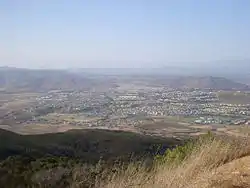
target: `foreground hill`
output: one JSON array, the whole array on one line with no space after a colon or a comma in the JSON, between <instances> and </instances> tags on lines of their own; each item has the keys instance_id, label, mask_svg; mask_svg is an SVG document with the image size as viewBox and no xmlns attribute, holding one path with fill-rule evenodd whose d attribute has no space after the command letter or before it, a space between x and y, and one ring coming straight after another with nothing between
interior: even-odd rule
<instances>
[{"instance_id":1,"label":"foreground hill","mask_svg":"<svg viewBox=\"0 0 250 188\"><path fill-rule=\"evenodd\" d=\"M101 181L97 187L110 188L123 188L127 187L142 188L219 188L250 188L250 149L249 145L250 141L249 138L231 138L230 139L212 138L204 139L193 144L189 144L184 147L178 147L162 156L157 159L153 169L149 171L143 167L138 170L135 166L118 173L115 176L112 180L105 181Z\"/></svg>"},{"instance_id":2,"label":"foreground hill","mask_svg":"<svg viewBox=\"0 0 250 188\"><path fill-rule=\"evenodd\" d=\"M165 151L164 153L155 152L164 149L162 146L170 147L178 143L174 140L167 140L162 138L150 137L124 132L118 132L98 130L87 130L83 131L70 131L66 133L38 135L34 136L22 136L6 131L0 131L0 137L6 143L0 142L1 159L0 162L0 187L7 188L17 187L24 188L28 187L75 188L125 188L129 187L140 188L218 188L246 188L250 187L250 140L246 138L219 137L209 134L202 136L198 139ZM135 154L132 160L127 154L131 152ZM145 156L152 157L153 160L146 160ZM96 159L100 156L104 156L102 160ZM119 156L124 156L121 158L116 158ZM161 154L155 156L156 153Z\"/></svg>"},{"instance_id":3,"label":"foreground hill","mask_svg":"<svg viewBox=\"0 0 250 188\"><path fill-rule=\"evenodd\" d=\"M25 187L68 187L72 181L72 175L77 169L81 169L81 181L87 177L84 187L88 187L94 182L97 175L105 169L108 169L110 165L114 165L117 162L125 164L130 162L147 158L150 162L154 154L158 153L181 143L173 139L166 139L155 137L140 135L133 133L119 131L97 130L74 130L63 133L36 135L20 135L4 130L0 130L0 188ZM98 165L101 160L103 165ZM118 164L119 168L122 167Z\"/></svg>"},{"instance_id":4,"label":"foreground hill","mask_svg":"<svg viewBox=\"0 0 250 188\"><path fill-rule=\"evenodd\" d=\"M135 157L155 153L158 149L170 148L181 142L171 138L167 139L163 138L139 135L134 133L120 131L98 130L73 130L62 133L56 133L37 135L21 135L0 129L0 138L5 141L0 143L0 159L6 159L7 157L19 155L42 157L50 155L54 156L79 158L83 161L96 163L101 157L106 160L111 160L120 157L124 158L129 157L133 154ZM161 148L156 147L161 146Z\"/></svg>"}]
</instances>

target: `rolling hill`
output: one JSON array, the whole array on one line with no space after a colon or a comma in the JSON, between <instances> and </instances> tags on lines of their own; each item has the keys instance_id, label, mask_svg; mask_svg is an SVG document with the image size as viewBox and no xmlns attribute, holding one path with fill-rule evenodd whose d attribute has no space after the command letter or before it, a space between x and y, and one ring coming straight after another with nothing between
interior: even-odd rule
<instances>
[{"instance_id":1,"label":"rolling hill","mask_svg":"<svg viewBox=\"0 0 250 188\"><path fill-rule=\"evenodd\" d=\"M87 89L91 87L94 83L94 81L83 76L78 75L62 70L34 70L14 68L10 68L0 68L0 88L5 91L39 91L60 90L83 89Z\"/></svg>"},{"instance_id":2,"label":"rolling hill","mask_svg":"<svg viewBox=\"0 0 250 188\"><path fill-rule=\"evenodd\" d=\"M94 86L101 88L106 87L116 87L121 82L126 82L143 81L146 85L157 86L165 86L173 88L195 88L206 89L208 88L218 90L249 90L250 86L245 84L228 79L223 77L205 76L173 76L158 74L146 74L142 75L140 74L136 76L132 74L125 76L120 74L120 80L116 78L111 78L107 76L101 76L97 73L92 75L85 72L70 71L62 70L35 70L15 68L2 67L0 70L0 90L3 91L23 92L21 91L36 92L54 90L72 90L76 89L81 90L88 90ZM121 79L121 78L126 78L125 80Z\"/></svg>"},{"instance_id":3,"label":"rolling hill","mask_svg":"<svg viewBox=\"0 0 250 188\"><path fill-rule=\"evenodd\" d=\"M82 188L93 187L95 179L105 171L112 172L121 168L121 164L126 165L133 161L138 161L147 158L151 165L155 153L164 152L167 148L172 148L181 142L171 138L167 139L163 138L139 135L134 133L118 131L98 130L74 130L63 133L36 135L20 135L0 129L0 188L14 188L18 187L22 188L31 187L53 187L58 188L73 187L68 184L73 182L72 177L78 177L72 174L80 172L78 178L84 184Z\"/></svg>"},{"instance_id":4,"label":"rolling hill","mask_svg":"<svg viewBox=\"0 0 250 188\"><path fill-rule=\"evenodd\" d=\"M175 88L185 88L183 87L192 88L208 89L207 88L218 90L245 90L249 89L249 86L248 85L232 81L232 80L226 78L220 77L214 77L210 76L202 77L197 77L190 76L186 77L181 77L173 79L169 82L169 86Z\"/></svg>"},{"instance_id":5,"label":"rolling hill","mask_svg":"<svg viewBox=\"0 0 250 188\"><path fill-rule=\"evenodd\" d=\"M129 132L102 130L73 130L62 133L55 133L36 135L20 135L15 133L0 129L0 138L5 141L0 143L0 160L11 156L20 155L28 155L40 157L47 156L47 155L80 158L84 161L91 162L97 162L101 157L104 159L115 159L118 157L126 157L131 156L132 153L136 155L143 155L147 153L156 152L154 146L159 145L165 148L173 147L181 142L174 139L165 139L157 137L145 136Z\"/></svg>"},{"instance_id":6,"label":"rolling hill","mask_svg":"<svg viewBox=\"0 0 250 188\"><path fill-rule=\"evenodd\" d=\"M152 155L155 151L159 151L159 146L173 147L177 142L172 139L168 139L139 135L132 133L117 131L89 130L81 131L71 131L64 133L51 134L28 136L22 136L8 131L0 130L0 138L6 142L0 142L0 187L5 188L47 187L56 188L64 188L68 187L77 188L111 188L115 187L120 188L130 187L141 188L157 187L176 188L184 187L195 188L205 187L208 188L237 188L246 188L250 186L250 175L249 166L250 162L249 151L249 138L215 137L211 133L198 138L183 145L177 146L161 155ZM132 158L137 160L131 160L131 153L133 153L139 158ZM151 156L150 160L145 160L147 156ZM103 156L101 160L97 158ZM110 163L106 162L111 159Z\"/></svg>"}]
</instances>

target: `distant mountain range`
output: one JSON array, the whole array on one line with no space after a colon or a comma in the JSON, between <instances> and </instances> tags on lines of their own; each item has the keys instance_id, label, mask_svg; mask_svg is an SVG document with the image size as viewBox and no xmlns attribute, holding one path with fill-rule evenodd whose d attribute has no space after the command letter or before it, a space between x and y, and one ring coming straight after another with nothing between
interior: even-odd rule
<instances>
[{"instance_id":1,"label":"distant mountain range","mask_svg":"<svg viewBox=\"0 0 250 188\"><path fill-rule=\"evenodd\" d=\"M65 90L70 89L85 89L89 88L94 84L93 81L83 76L78 75L61 70L34 70L14 68L2 67L4 68L0 68L0 88L4 89L7 91L44 91L61 89Z\"/></svg>"},{"instance_id":2,"label":"distant mountain range","mask_svg":"<svg viewBox=\"0 0 250 188\"><path fill-rule=\"evenodd\" d=\"M147 84L162 85L174 88L185 88L183 87L192 88L210 88L218 90L249 90L249 85L236 81L231 80L223 77L213 76L198 76L200 75L188 76L184 75L180 76L174 76L166 74L167 75L155 73L136 74L134 71L130 74L125 74L116 72L116 76L110 77L108 72L105 76L99 72L91 71L93 72L85 72L82 70L78 71L58 70L40 70L22 69L16 68L2 67L0 70L0 89L6 91L39 91L62 90L77 90L82 89L87 90L94 87L106 87L115 86L119 85L119 82L124 82L142 81Z\"/></svg>"},{"instance_id":3,"label":"distant mountain range","mask_svg":"<svg viewBox=\"0 0 250 188\"><path fill-rule=\"evenodd\" d=\"M243 74L245 75L250 74L250 59L246 59L244 60L223 60L203 62L164 62L158 63L160 62L151 63L153 67L150 67L149 63L145 63L145 67L129 68L87 68L71 69L72 71L79 72L106 74L145 74L177 75L181 76L182 75L189 76L193 75L198 76L219 76L238 75Z\"/></svg>"},{"instance_id":4,"label":"distant mountain range","mask_svg":"<svg viewBox=\"0 0 250 188\"><path fill-rule=\"evenodd\" d=\"M245 90L249 89L249 86L248 85L237 82L221 77L213 77L211 76L199 77L185 76L187 77L182 77L171 80L169 84L171 86L169 87L180 88L185 88L183 87L192 88L200 88L204 89L207 88L211 88L217 90Z\"/></svg>"}]
</instances>

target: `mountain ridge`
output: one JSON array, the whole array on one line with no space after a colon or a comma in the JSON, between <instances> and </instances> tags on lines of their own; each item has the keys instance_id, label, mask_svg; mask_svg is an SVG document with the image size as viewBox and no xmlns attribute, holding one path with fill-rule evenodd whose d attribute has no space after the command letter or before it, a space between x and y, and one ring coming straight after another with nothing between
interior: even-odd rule
<instances>
[{"instance_id":1,"label":"mountain ridge","mask_svg":"<svg viewBox=\"0 0 250 188\"><path fill-rule=\"evenodd\" d=\"M29 69L9 68L0 68L0 88L3 88L8 91L13 91L17 90L18 91L22 90L29 91L46 91L58 89L64 89L62 90L73 89L86 89L90 88L90 86L94 84L92 80L88 78L74 74L68 72L64 70L33 70Z\"/></svg>"},{"instance_id":2,"label":"mountain ridge","mask_svg":"<svg viewBox=\"0 0 250 188\"><path fill-rule=\"evenodd\" d=\"M116 78L112 78L108 76L98 77L98 75L103 75L99 72L95 73L81 72L73 72L69 70L29 69L18 68L8 67L0 67L0 87L1 91L35 91L66 90L88 90L96 86L110 86L118 80ZM120 76L118 71L117 75L122 79L128 77L130 82L141 80L156 85L161 85L173 88L194 88L207 89L207 88L219 90L249 90L250 86L246 84L231 80L227 78L216 76L188 76L184 75L176 76L165 74L150 73L146 72L144 73L142 72L138 75L132 72L126 75L122 74ZM118 83L119 85L119 78Z\"/></svg>"},{"instance_id":3,"label":"mountain ridge","mask_svg":"<svg viewBox=\"0 0 250 188\"><path fill-rule=\"evenodd\" d=\"M184 88L182 87L195 88L200 88L205 89L209 88L214 89L220 90L219 89L223 90L234 89L249 89L249 86L245 84L233 81L229 79L223 77L207 76L197 77L191 76L187 76L189 77L182 77L172 80L172 82L170 84L171 87Z\"/></svg>"}]
</instances>

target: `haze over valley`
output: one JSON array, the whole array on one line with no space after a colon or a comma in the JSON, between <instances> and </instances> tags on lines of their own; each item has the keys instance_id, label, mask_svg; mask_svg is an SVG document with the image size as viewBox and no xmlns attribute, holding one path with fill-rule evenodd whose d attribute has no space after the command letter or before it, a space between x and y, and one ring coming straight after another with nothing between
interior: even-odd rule
<instances>
[{"instance_id":1,"label":"haze over valley","mask_svg":"<svg viewBox=\"0 0 250 188\"><path fill-rule=\"evenodd\" d=\"M19 1L0 0L0 188L129 188L250 188L250 21L250 1L238 0L204 0L168 1L160 0L90 1L37 0Z\"/></svg>"},{"instance_id":2,"label":"haze over valley","mask_svg":"<svg viewBox=\"0 0 250 188\"><path fill-rule=\"evenodd\" d=\"M107 72L105 74L88 72L82 68L77 71L63 70L47 70L10 68L6 67L0 69L1 108L1 121L0 126L5 129L22 134L37 134L53 132L63 132L72 129L87 129L91 128L132 131L137 133L171 137L179 139L184 139L190 136L204 133L209 130L211 130L219 134L239 134L239 127L234 124L238 124L244 125L250 123L250 89L249 85L226 78L213 76L184 76L156 74L147 72L138 74L130 72L123 74L118 72L114 74Z\"/></svg>"}]
</instances>

